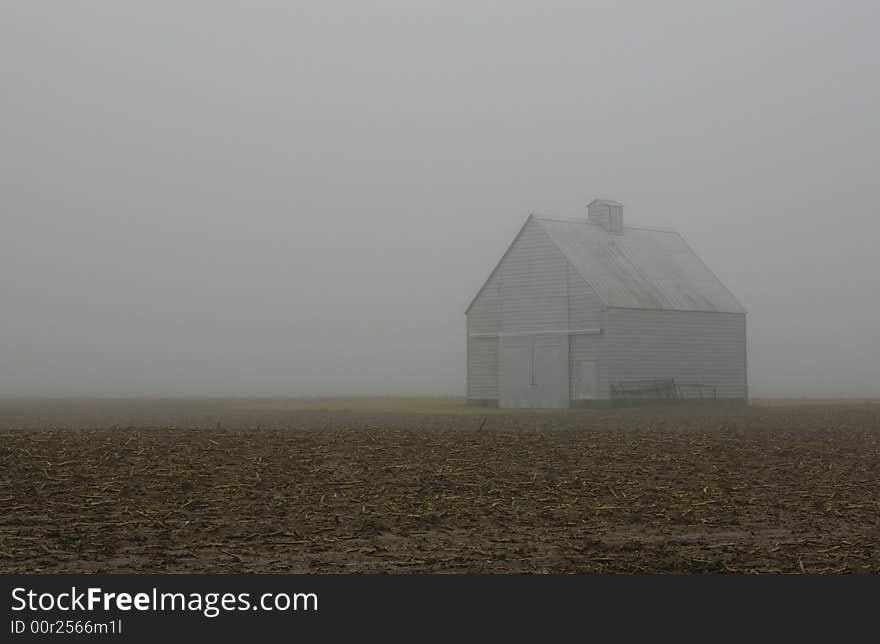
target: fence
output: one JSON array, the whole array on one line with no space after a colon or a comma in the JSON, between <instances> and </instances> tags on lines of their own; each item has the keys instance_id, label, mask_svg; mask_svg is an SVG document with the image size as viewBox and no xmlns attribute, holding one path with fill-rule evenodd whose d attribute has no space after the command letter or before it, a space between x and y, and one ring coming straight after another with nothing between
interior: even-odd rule
<instances>
[{"instance_id":1,"label":"fence","mask_svg":"<svg viewBox=\"0 0 880 644\"><path fill-rule=\"evenodd\" d=\"M610 391L612 400L625 402L636 401L681 400L717 400L717 386L698 383L678 383L673 379L651 379L649 380L634 380L622 381L611 385Z\"/></svg>"}]
</instances>

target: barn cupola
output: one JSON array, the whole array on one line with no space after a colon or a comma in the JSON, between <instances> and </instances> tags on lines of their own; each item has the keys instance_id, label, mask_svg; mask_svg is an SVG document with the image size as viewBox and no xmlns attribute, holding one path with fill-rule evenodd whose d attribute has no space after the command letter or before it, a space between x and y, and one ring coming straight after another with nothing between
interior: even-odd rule
<instances>
[{"instance_id":1,"label":"barn cupola","mask_svg":"<svg viewBox=\"0 0 880 644\"><path fill-rule=\"evenodd\" d=\"M595 199L587 205L588 217L588 221L602 226L606 231L616 234L623 234L623 205L615 201L604 199Z\"/></svg>"}]
</instances>

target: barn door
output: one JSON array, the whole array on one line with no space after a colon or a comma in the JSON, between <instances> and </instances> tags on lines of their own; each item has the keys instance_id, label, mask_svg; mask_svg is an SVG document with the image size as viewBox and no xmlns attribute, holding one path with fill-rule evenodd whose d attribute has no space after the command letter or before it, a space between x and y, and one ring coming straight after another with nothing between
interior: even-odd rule
<instances>
[{"instance_id":1,"label":"barn door","mask_svg":"<svg viewBox=\"0 0 880 644\"><path fill-rule=\"evenodd\" d=\"M527 336L501 338L500 344L499 367L499 405L504 408L525 408L532 407L533 389L533 355L532 338Z\"/></svg>"},{"instance_id":2,"label":"barn door","mask_svg":"<svg viewBox=\"0 0 880 644\"><path fill-rule=\"evenodd\" d=\"M575 398L588 400L596 398L597 393L597 375L596 362L592 360L581 360L577 362L577 367L575 373Z\"/></svg>"},{"instance_id":3,"label":"barn door","mask_svg":"<svg viewBox=\"0 0 880 644\"><path fill-rule=\"evenodd\" d=\"M560 408L569 406L568 355L568 335L539 335L501 338L499 368L500 403L501 407Z\"/></svg>"},{"instance_id":4,"label":"barn door","mask_svg":"<svg viewBox=\"0 0 880 644\"><path fill-rule=\"evenodd\" d=\"M568 353L568 335L542 335L535 337L533 346L534 374L535 385L534 390L533 407L546 408L564 408L569 406Z\"/></svg>"}]
</instances>

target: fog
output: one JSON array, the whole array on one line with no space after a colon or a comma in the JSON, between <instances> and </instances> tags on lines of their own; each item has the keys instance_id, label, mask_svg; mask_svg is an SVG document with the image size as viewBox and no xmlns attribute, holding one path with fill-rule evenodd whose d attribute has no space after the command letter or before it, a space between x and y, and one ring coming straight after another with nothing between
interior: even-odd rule
<instances>
[{"instance_id":1,"label":"fog","mask_svg":"<svg viewBox=\"0 0 880 644\"><path fill-rule=\"evenodd\" d=\"M509 1L353 2L40 2L3 3L0 44L0 397L59 396L464 394L466 307L530 212L584 218L586 203L599 196L622 201L626 223L676 227L748 309L750 390L753 396L880 396L880 287L878 283L878 223L880 4L873 2L539 2Z\"/></svg>"}]
</instances>

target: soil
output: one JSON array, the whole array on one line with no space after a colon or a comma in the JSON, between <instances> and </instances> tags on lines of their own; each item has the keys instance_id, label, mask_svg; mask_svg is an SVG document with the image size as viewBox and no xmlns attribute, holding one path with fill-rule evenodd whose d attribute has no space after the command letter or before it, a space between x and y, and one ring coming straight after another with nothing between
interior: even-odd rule
<instances>
[{"instance_id":1,"label":"soil","mask_svg":"<svg viewBox=\"0 0 880 644\"><path fill-rule=\"evenodd\" d=\"M711 408L655 408L522 413L434 408L356 409L214 401L9 401L0 403L0 572L403 572L534 573L671 572L880 572L880 405L790 406L723 410Z\"/></svg>"}]
</instances>

